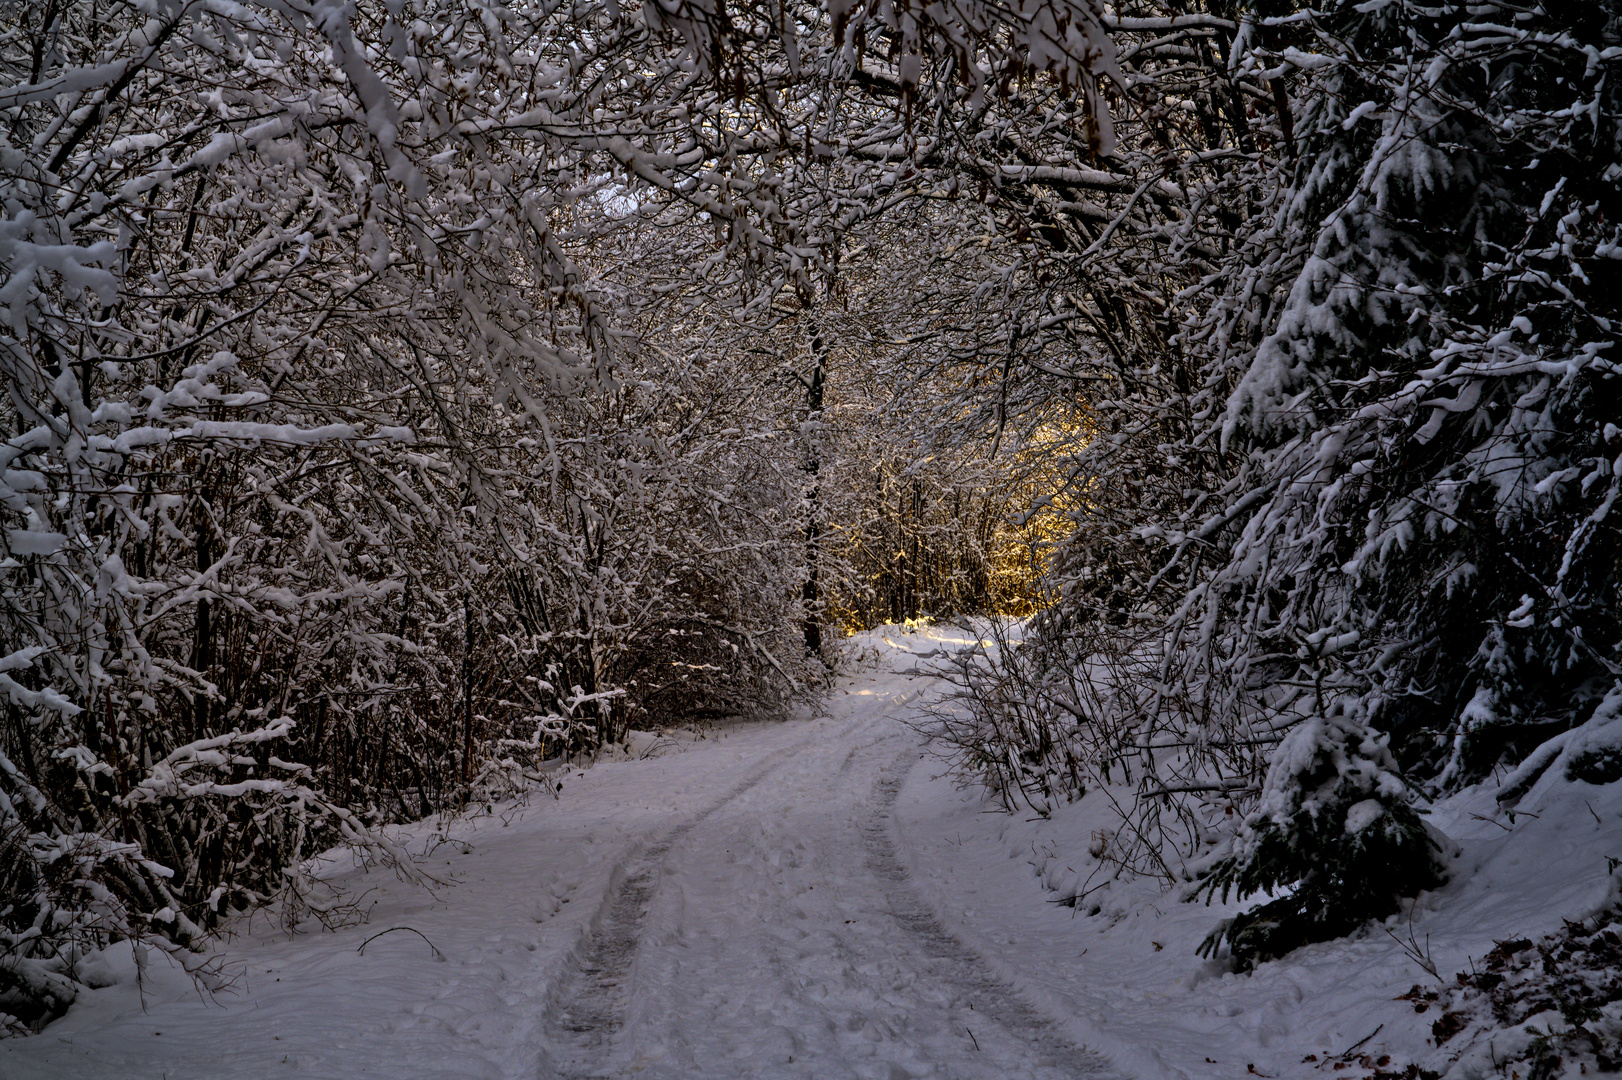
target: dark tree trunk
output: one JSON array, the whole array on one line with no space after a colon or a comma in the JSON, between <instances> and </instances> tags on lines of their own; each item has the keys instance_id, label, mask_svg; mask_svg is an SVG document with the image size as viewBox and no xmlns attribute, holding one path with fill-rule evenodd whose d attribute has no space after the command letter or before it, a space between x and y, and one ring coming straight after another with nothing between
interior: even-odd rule
<instances>
[{"instance_id":1,"label":"dark tree trunk","mask_svg":"<svg viewBox=\"0 0 1622 1080\"><path fill-rule=\"evenodd\" d=\"M808 475L808 518L805 530L807 574L802 590L803 627L805 647L809 653L820 658L822 654L820 575L821 506L819 480L820 464L820 440L813 425L820 421L824 407L824 392L827 362L827 345L819 330L813 324L811 336L812 368L809 377L801 380L807 390L807 452L805 470Z\"/></svg>"}]
</instances>

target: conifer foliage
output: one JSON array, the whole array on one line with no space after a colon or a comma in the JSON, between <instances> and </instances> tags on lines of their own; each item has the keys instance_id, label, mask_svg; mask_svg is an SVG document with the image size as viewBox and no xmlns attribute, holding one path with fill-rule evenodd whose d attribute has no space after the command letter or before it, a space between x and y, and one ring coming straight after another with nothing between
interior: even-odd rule
<instances>
[{"instance_id":1,"label":"conifer foliage","mask_svg":"<svg viewBox=\"0 0 1622 1080\"><path fill-rule=\"evenodd\" d=\"M1299 881L1296 902L1319 913L1387 914L1392 891L1410 894L1435 878L1419 821L1386 791L1376 825L1366 824L1368 762L1344 748L1376 739L1431 794L1482 777L1495 763L1519 761L1546 739L1585 724L1619 675L1615 417L1619 406L1616 194L1622 177L1617 111L1622 61L1615 10L1602 5L1389 4L1336 5L1291 26L1311 53L1288 47L1260 61L1301 69L1297 161L1287 168L1273 218L1248 242L1243 271L1189 340L1208 352L1211 386L1228 390L1215 448L1232 462L1222 561L1190 594L1194 613L1235 626L1241 679L1265 669L1312 689L1295 703L1262 791L1219 878L1244 892ZM1338 775L1333 812L1278 804L1305 770ZM1279 840L1299 851L1291 873L1277 870ZM1365 835L1389 847L1383 862L1369 863ZM1312 737L1314 770L1293 766ZM1337 715L1363 718L1355 735ZM1344 878L1323 895L1325 877Z\"/></svg>"},{"instance_id":2,"label":"conifer foliage","mask_svg":"<svg viewBox=\"0 0 1622 1080\"><path fill-rule=\"evenodd\" d=\"M1088 761L1097 780L1135 764L1141 781L1130 832L1197 858L1151 861L1167 878L1207 874L1197 894L1294 890L1225 928L1236 958L1247 963L1350 928L1437 880L1441 856L1410 804L1524 759L1520 791L1569 743L1599 743L1622 665L1618 599L1618 268L1622 46L1616 5L1380 2L1242 8L1226 45L1235 85L1274 111L1269 151L1239 155L1251 199L1227 252L1169 305L1178 325L1156 367L1186 374L1147 406L1161 421L1125 426L1078 454L1078 472L1104 496L1083 509L1061 565L1064 594L1039 637L1048 671L1080 671L1083 677L1038 681L1035 698L1081 720L1047 758ZM1168 483L1146 499L1113 495L1127 453L1163 459ZM1091 629L1113 620L1124 628L1114 639ZM1237 833L1219 824L1239 809Z\"/></svg>"},{"instance_id":3,"label":"conifer foliage","mask_svg":"<svg viewBox=\"0 0 1622 1080\"><path fill-rule=\"evenodd\" d=\"M1215 863L1200 887L1207 896L1283 892L1282 897L1240 914L1220 927L1202 944L1202 952L1215 953L1225 941L1234 962L1245 967L1281 955L1298 945L1348 933L1369 919L1396 913L1399 894L1437 882L1436 857L1442 846L1429 835L1412 806L1384 738L1336 705L1327 717L1311 717L1288 732L1273 754L1260 802L1240 831L1230 851Z\"/></svg>"}]
</instances>

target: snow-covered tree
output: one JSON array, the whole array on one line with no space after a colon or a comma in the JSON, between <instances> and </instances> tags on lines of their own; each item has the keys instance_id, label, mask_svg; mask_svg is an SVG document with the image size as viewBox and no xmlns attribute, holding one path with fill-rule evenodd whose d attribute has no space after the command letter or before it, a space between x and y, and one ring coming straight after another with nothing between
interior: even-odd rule
<instances>
[{"instance_id":1,"label":"snow-covered tree","mask_svg":"<svg viewBox=\"0 0 1622 1080\"><path fill-rule=\"evenodd\" d=\"M323 905L300 868L309 852L340 841L398 861L375 825L463 801L476 785L523 773L527 757L598 746L653 710L761 707L805 686L804 655L786 644L821 616L820 480L806 485L818 420L804 417L795 440L759 440L783 418L749 405L727 351L669 351L692 327L651 325L656 231L691 240L668 265L720 306L764 316L785 292L815 306L850 227L920 195L900 157L922 154L910 119L926 93L992 100L1000 79L1035 73L1080 92L1081 145L1109 143L1096 77L1109 53L1093 6L965 3L942 8L584 4L79 2L8 8L0 37L1 197L0 374L0 642L0 840L7 906L0 910L0 1011L26 1026L63 1008L82 952L121 937L183 948L230 908L284 897L292 913Z\"/></svg>"},{"instance_id":2,"label":"snow-covered tree","mask_svg":"<svg viewBox=\"0 0 1622 1080\"><path fill-rule=\"evenodd\" d=\"M1424 5L1332 6L1308 20L1310 51L1286 47L1251 62L1300 69L1297 157L1270 221L1249 240L1244 269L1193 339L1211 350L1210 385L1226 395L1217 443L1233 464L1219 527L1227 531L1222 560L1191 593L1188 624L1214 614L1233 664L1214 679L1299 687L1268 704L1288 728L1291 716L1318 717L1343 693L1390 743L1397 762L1434 791L1474 779L1588 719L1619 672L1614 441L1616 293L1600 284L1613 275L1617 227L1607 213L1622 180L1616 119L1618 62L1615 11L1496 5ZM1404 859L1393 886L1416 889L1432 875L1424 860ZM1261 856L1237 855L1240 876Z\"/></svg>"},{"instance_id":3,"label":"snow-covered tree","mask_svg":"<svg viewBox=\"0 0 1622 1080\"><path fill-rule=\"evenodd\" d=\"M1146 122L1169 154L1219 157L1228 175L1170 191L1162 233L1184 261L1160 259L1133 284L1163 287L1125 338L1101 320L1075 354L1121 358L1088 392L1089 440L1075 450L1076 532L1057 559L1058 604L1044 616L1022 724L983 727L1044 763L1027 767L1070 784L1136 778L1127 832L1143 840L1141 869L1179 877L1175 845L1218 870L1209 883L1223 889L1295 886L1300 918L1241 926L1248 957L1347 926L1435 879L1435 858L1406 802L1483 777L1495 764L1525 760L1510 800L1603 721L1618 671L1616 469L1616 265L1618 13L1613 5L1391 3L1256 6L1199 17L1221 62L1182 82L1144 58L1170 43L1116 44L1124 71L1192 121L1186 135ZM1407 778L1407 795L1387 783L1378 801L1398 870L1375 895L1354 889L1361 831L1372 775ZM1038 408L1057 395L1038 365L1013 364L982 409L1013 396ZM1101 267L1157 234L1126 216L1095 256ZM1175 47L1189 72L1201 45L1184 36ZM1238 809L1237 838L1210 823ZM1120 121L1125 156L1139 129ZM1018 730L1057 733L1020 746Z\"/></svg>"},{"instance_id":4,"label":"snow-covered tree","mask_svg":"<svg viewBox=\"0 0 1622 1080\"><path fill-rule=\"evenodd\" d=\"M623 731L636 687L624 659L723 580L739 596L761 581L706 503L730 468L711 443L682 451L652 432L676 375L636 365L575 256L612 225L617 172L657 158L657 138L634 150L610 132L635 109L614 72L642 61L570 13L526 8L505 19L461 5L247 5L57 3L8 10L3 42L0 336L0 695L7 703L0 735L0 1012L29 1025L65 1007L83 951L128 936L182 948L231 908L283 897L291 914L325 906L300 868L313 850L346 841L407 869L374 826L463 800L487 759L521 772L522 756L596 744ZM761 621L726 619L743 677L767 698L792 686ZM681 70L681 46L653 45L660 71Z\"/></svg>"}]
</instances>

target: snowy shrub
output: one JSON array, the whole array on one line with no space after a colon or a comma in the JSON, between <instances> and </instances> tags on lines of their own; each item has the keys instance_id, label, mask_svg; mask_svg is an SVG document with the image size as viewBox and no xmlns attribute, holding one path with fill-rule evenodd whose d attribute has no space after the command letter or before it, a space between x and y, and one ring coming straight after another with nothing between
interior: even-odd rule
<instances>
[{"instance_id":1,"label":"snowy shrub","mask_svg":"<svg viewBox=\"0 0 1622 1080\"><path fill-rule=\"evenodd\" d=\"M1291 730L1273 753L1259 800L1241 824L1230 851L1216 862L1194 894L1227 899L1230 891L1242 898L1261 892L1285 894L1232 919L1206 939L1201 951L1213 954L1224 941L1234 962L1244 969L1282 954L1295 946L1348 933L1369 920L1395 913L1399 898L1440 880L1439 849L1414 810L1385 739L1337 704L1324 716L1310 718Z\"/></svg>"},{"instance_id":2,"label":"snowy shrub","mask_svg":"<svg viewBox=\"0 0 1622 1080\"><path fill-rule=\"evenodd\" d=\"M1063 803L1084 794L1091 777L1078 761L1065 758L1068 731L1074 726L1074 717L1051 707L1052 694L1040 698L1029 692L1037 677L1038 663L1033 653L1011 634L1012 625L995 619L986 626L989 645L962 651L941 665L940 673L954 688L929 715L925 730L945 746L955 767L984 783L1010 812L1026 807L1044 816Z\"/></svg>"}]
</instances>

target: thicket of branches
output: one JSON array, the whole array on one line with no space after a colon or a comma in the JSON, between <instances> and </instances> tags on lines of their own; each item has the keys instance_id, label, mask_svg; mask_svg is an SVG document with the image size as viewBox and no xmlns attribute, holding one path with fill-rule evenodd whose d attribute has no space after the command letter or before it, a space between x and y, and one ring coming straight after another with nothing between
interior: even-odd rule
<instances>
[{"instance_id":1,"label":"thicket of branches","mask_svg":"<svg viewBox=\"0 0 1622 1080\"><path fill-rule=\"evenodd\" d=\"M850 224L884 217L884 201L842 204L840 155L817 148L866 139L862 170L875 169L906 130L890 91L879 105L831 107L867 45L834 35L894 16L802 10L806 48L783 11L579 4L87 2L8 6L0 35L1 306L0 526L0 1014L12 1029L39 1024L73 1000L78 960L107 942L136 937L180 955L231 910L279 899L293 917L331 905L303 869L309 854L340 842L415 874L377 826L435 811L529 776L537 760L614 741L631 725L712 712L770 711L823 678L822 628L835 610L855 619L986 601L992 538L984 492L949 469L916 472L908 509L892 445L854 415L876 386L818 326ZM961 533L921 513L923 490L978 500L979 531ZM990 29L955 16L931 34L971 57ZM1056 55L1051 65L1080 81L1089 61Z\"/></svg>"}]
</instances>

